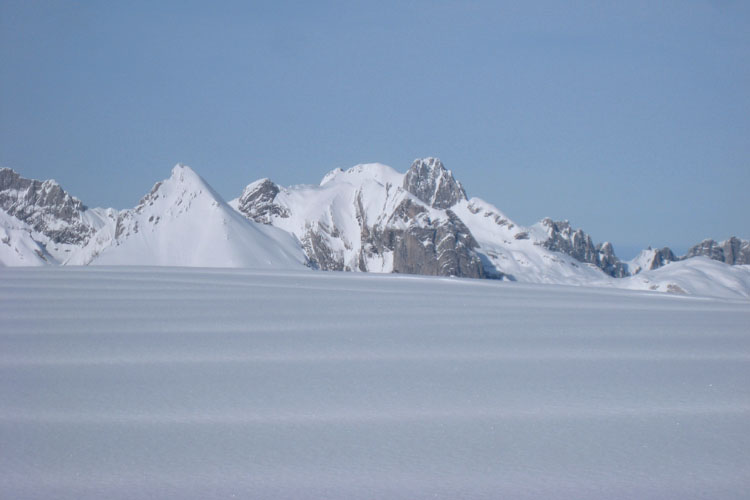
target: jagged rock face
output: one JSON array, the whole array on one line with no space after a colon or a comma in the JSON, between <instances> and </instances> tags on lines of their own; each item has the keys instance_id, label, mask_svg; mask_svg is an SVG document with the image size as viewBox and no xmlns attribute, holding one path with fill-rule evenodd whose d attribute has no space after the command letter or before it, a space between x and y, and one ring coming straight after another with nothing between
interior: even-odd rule
<instances>
[{"instance_id":1,"label":"jagged rock face","mask_svg":"<svg viewBox=\"0 0 750 500\"><path fill-rule=\"evenodd\" d=\"M303 249L308 260L308 265L315 269L330 271L352 271L355 270L348 266L342 253L333 249L329 244L330 240L341 237L337 228L331 227L324 223L318 222L308 224L305 232L300 239Z\"/></svg>"},{"instance_id":2,"label":"jagged rock face","mask_svg":"<svg viewBox=\"0 0 750 500\"><path fill-rule=\"evenodd\" d=\"M3 168L0 172L0 207L9 214L28 224L35 230L50 238L54 243L73 244L80 244L87 240L95 230L81 219L81 214L86 208L80 200L69 195L55 181L49 180L43 182L24 178L11 169Z\"/></svg>"},{"instance_id":3,"label":"jagged rock face","mask_svg":"<svg viewBox=\"0 0 750 500\"><path fill-rule=\"evenodd\" d=\"M580 229L574 230L568 221L553 221L549 217L540 222L547 230L549 238L541 244L550 250L567 254L579 261L595 265L612 277L624 277L629 275L626 265L616 257L612 246L608 241L595 247L589 235Z\"/></svg>"},{"instance_id":4,"label":"jagged rock face","mask_svg":"<svg viewBox=\"0 0 750 500\"><path fill-rule=\"evenodd\" d=\"M393 253L393 272L400 273L439 276L457 276L475 278L484 278L484 271L481 260L474 250L478 245L470 231L452 211L446 210L447 219L431 220L425 208L407 198L397 207L384 226L377 226L363 230L363 235L367 238L362 247L362 252L371 252L382 253L388 251ZM360 263L365 263L364 254L360 259ZM406 229L400 228L406 223Z\"/></svg>"},{"instance_id":5,"label":"jagged rock face","mask_svg":"<svg viewBox=\"0 0 750 500\"><path fill-rule=\"evenodd\" d=\"M289 211L284 207L273 202L280 190L279 187L268 179L262 179L246 187L238 201L238 210L250 219L263 224L270 224L273 216L285 218L289 217Z\"/></svg>"},{"instance_id":6,"label":"jagged rock face","mask_svg":"<svg viewBox=\"0 0 750 500\"><path fill-rule=\"evenodd\" d=\"M466 199L466 194L460 183L455 180L451 172L447 170L439 159L435 158L415 159L404 179L403 188L433 208L446 209L454 205L459 201Z\"/></svg>"},{"instance_id":7,"label":"jagged rock face","mask_svg":"<svg viewBox=\"0 0 750 500\"><path fill-rule=\"evenodd\" d=\"M723 250L717 243L717 242L711 239L707 239L689 249L685 257L688 258L696 256L704 256L719 261L724 262Z\"/></svg>"},{"instance_id":8,"label":"jagged rock face","mask_svg":"<svg viewBox=\"0 0 750 500\"><path fill-rule=\"evenodd\" d=\"M724 253L725 263L732 265L745 265L750 264L750 241L745 241L735 237L734 236L722 243Z\"/></svg>"},{"instance_id":9,"label":"jagged rock face","mask_svg":"<svg viewBox=\"0 0 750 500\"><path fill-rule=\"evenodd\" d=\"M656 269L662 267L667 264L679 260L668 246L661 249L656 249L652 260L649 269L651 270Z\"/></svg>"},{"instance_id":10,"label":"jagged rock face","mask_svg":"<svg viewBox=\"0 0 750 500\"><path fill-rule=\"evenodd\" d=\"M546 218L540 222L546 227L550 238L544 242L543 246L551 250L567 254L582 262L593 263L597 262L598 252L589 235L580 229L574 231L568 221L554 221L550 218Z\"/></svg>"},{"instance_id":11,"label":"jagged rock face","mask_svg":"<svg viewBox=\"0 0 750 500\"><path fill-rule=\"evenodd\" d=\"M718 243L711 239L705 240L689 249L685 257L686 258L697 256L705 256L715 260L723 262L730 265L739 265L750 264L750 241L746 241L732 236L728 240Z\"/></svg>"},{"instance_id":12,"label":"jagged rock face","mask_svg":"<svg viewBox=\"0 0 750 500\"><path fill-rule=\"evenodd\" d=\"M597 245L598 255L598 262L594 263L606 273L614 277L624 277L629 275L627 265L623 263L616 257L612 244L606 241L605 243Z\"/></svg>"},{"instance_id":13,"label":"jagged rock face","mask_svg":"<svg viewBox=\"0 0 750 500\"><path fill-rule=\"evenodd\" d=\"M407 198L396 209L384 223L368 225L363 217L359 219L361 243L355 270L368 273L367 262L374 256L392 255L392 272L398 273L440 276L457 276L475 278L484 278L484 270L479 256L474 251L478 246L471 233L455 214L447 210L447 219L431 220L425 207ZM328 242L332 238L341 238L339 231L321 222L310 226L301 239L306 253L315 268L334 271L350 271L354 269L346 263L343 254L332 249Z\"/></svg>"}]
</instances>

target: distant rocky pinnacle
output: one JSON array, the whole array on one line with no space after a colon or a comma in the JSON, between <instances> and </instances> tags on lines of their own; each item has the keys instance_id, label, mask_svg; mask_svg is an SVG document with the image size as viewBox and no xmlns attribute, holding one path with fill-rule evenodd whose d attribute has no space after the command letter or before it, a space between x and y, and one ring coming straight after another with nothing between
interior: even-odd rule
<instances>
[{"instance_id":1,"label":"distant rocky pinnacle","mask_svg":"<svg viewBox=\"0 0 750 500\"><path fill-rule=\"evenodd\" d=\"M403 188L433 208L446 209L451 207L461 200L467 200L466 194L460 183L454 179L451 171L447 170L439 159L430 157L423 159L418 159L413 162L404 179Z\"/></svg>"},{"instance_id":2,"label":"distant rocky pinnacle","mask_svg":"<svg viewBox=\"0 0 750 500\"><path fill-rule=\"evenodd\" d=\"M723 242L718 243L711 239L707 239L689 249L685 257L686 258L697 256L705 256L718 261L731 265L743 265L750 264L750 241L742 240L733 236Z\"/></svg>"},{"instance_id":3,"label":"distant rocky pinnacle","mask_svg":"<svg viewBox=\"0 0 750 500\"><path fill-rule=\"evenodd\" d=\"M541 225L548 231L549 238L541 244L551 250L567 254L581 262L593 264L609 275L616 278L629 276L644 270L651 270L659 268L669 263L678 261L697 256L704 256L731 265L750 264L750 242L734 237L719 243L709 238L690 248L684 256L676 256L669 247L652 250L649 246L648 251L653 252L650 260L644 269L629 269L627 264L618 259L611 244L607 242L594 245L589 235L580 229L574 230L567 221L553 221L550 217L541 221Z\"/></svg>"},{"instance_id":4,"label":"distant rocky pinnacle","mask_svg":"<svg viewBox=\"0 0 750 500\"><path fill-rule=\"evenodd\" d=\"M289 211L280 205L274 203L274 199L278 194L280 190L278 186L267 178L264 178L249 185L244 189L238 201L238 210L250 219L263 224L270 224L272 215L284 218L289 217Z\"/></svg>"},{"instance_id":5,"label":"distant rocky pinnacle","mask_svg":"<svg viewBox=\"0 0 750 500\"><path fill-rule=\"evenodd\" d=\"M654 250L654 255L647 270L653 270L675 261L680 260L673 252L669 247L663 247L662 249L658 249Z\"/></svg>"},{"instance_id":6,"label":"distant rocky pinnacle","mask_svg":"<svg viewBox=\"0 0 750 500\"><path fill-rule=\"evenodd\" d=\"M590 236L580 229L574 230L568 221L554 221L548 217L541 221L541 225L547 230L549 237L542 245L550 250L567 254L581 262L593 264L609 275L615 277L623 277L628 275L627 266L616 257L613 247L609 242L594 245Z\"/></svg>"}]
</instances>

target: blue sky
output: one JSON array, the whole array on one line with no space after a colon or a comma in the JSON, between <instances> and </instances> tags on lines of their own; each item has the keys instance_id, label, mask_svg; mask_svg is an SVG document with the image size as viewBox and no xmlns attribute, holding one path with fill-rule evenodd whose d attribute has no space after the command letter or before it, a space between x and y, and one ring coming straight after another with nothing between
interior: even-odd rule
<instances>
[{"instance_id":1,"label":"blue sky","mask_svg":"<svg viewBox=\"0 0 750 500\"><path fill-rule=\"evenodd\" d=\"M130 207L178 161L192 166L228 200L238 195L247 183L266 176L281 184L317 183L329 169L378 160L404 172L415 157L439 156L472 195L490 201L516 221L528 225L546 216L569 220L599 241L612 240L619 255L627 257L639 247L670 245L680 250L704 238L750 237L748 201L750 169L750 4L741 1L617 2L136 2L20 2L0 0L0 163L33 178L54 178L90 206Z\"/></svg>"}]
</instances>

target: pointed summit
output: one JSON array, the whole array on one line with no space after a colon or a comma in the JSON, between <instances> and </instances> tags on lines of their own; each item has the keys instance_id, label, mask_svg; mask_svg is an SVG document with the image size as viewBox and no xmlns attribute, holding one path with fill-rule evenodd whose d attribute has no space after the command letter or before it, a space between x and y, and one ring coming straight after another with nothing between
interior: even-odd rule
<instances>
[{"instance_id":1,"label":"pointed summit","mask_svg":"<svg viewBox=\"0 0 750 500\"><path fill-rule=\"evenodd\" d=\"M302 268L305 261L302 250L294 237L280 230L249 221L229 206L213 188L189 167L179 164L172 169L169 179L156 183L135 209L120 211L115 224L105 233L100 232L97 239L71 258L70 263L110 265L145 265L207 267L292 268Z\"/></svg>"},{"instance_id":2,"label":"pointed summit","mask_svg":"<svg viewBox=\"0 0 750 500\"><path fill-rule=\"evenodd\" d=\"M162 181L155 183L150 192L141 199L135 210L140 213L147 207L152 206L159 200L159 205L164 206L171 204L177 206L199 197L205 198L209 202L215 204L223 203L221 196L201 177L193 169L179 162L171 171L170 177Z\"/></svg>"},{"instance_id":3,"label":"pointed summit","mask_svg":"<svg viewBox=\"0 0 750 500\"><path fill-rule=\"evenodd\" d=\"M205 181L190 167L186 165L181 163L177 163L172 169L170 179L172 179L180 182L195 183L200 183L205 184Z\"/></svg>"},{"instance_id":4,"label":"pointed summit","mask_svg":"<svg viewBox=\"0 0 750 500\"><path fill-rule=\"evenodd\" d=\"M205 180L190 167L181 163L179 163L172 169L170 178L162 182L167 183L174 183L175 185L179 185L188 190L209 193L212 197L221 198Z\"/></svg>"},{"instance_id":5,"label":"pointed summit","mask_svg":"<svg viewBox=\"0 0 750 500\"><path fill-rule=\"evenodd\" d=\"M446 169L440 160L436 158L429 157L422 159L418 159L414 161L404 179L403 188L433 208L446 209L454 205L459 201L467 199L465 191L459 182L454 179L451 171Z\"/></svg>"}]
</instances>

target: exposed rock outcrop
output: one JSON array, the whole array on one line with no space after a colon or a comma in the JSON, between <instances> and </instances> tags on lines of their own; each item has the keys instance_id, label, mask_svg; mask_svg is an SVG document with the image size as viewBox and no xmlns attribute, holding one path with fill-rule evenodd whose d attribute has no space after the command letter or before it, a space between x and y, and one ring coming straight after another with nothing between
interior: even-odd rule
<instances>
[{"instance_id":1,"label":"exposed rock outcrop","mask_svg":"<svg viewBox=\"0 0 750 500\"><path fill-rule=\"evenodd\" d=\"M83 219L82 215L86 208L80 200L71 196L54 180L39 181L24 178L11 169L4 168L0 170L0 207L7 213L26 223L36 231L46 236L54 243L73 244L83 244L96 230Z\"/></svg>"},{"instance_id":2,"label":"exposed rock outcrop","mask_svg":"<svg viewBox=\"0 0 750 500\"><path fill-rule=\"evenodd\" d=\"M609 242L605 242L596 246L598 251L597 260L593 263L596 265L609 275L617 278L624 277L629 275L627 265L620 261L615 255L613 245Z\"/></svg>"},{"instance_id":3,"label":"exposed rock outcrop","mask_svg":"<svg viewBox=\"0 0 750 500\"><path fill-rule=\"evenodd\" d=\"M594 246L590 236L580 229L574 230L568 221L554 221L548 217L541 221L541 225L545 228L549 236L547 240L541 244L550 250L567 254L579 261L595 265L611 276L616 277L623 277L628 275L627 267L616 256L611 243L607 242Z\"/></svg>"},{"instance_id":4,"label":"exposed rock outcrop","mask_svg":"<svg viewBox=\"0 0 750 500\"><path fill-rule=\"evenodd\" d=\"M484 271L480 257L474 251L478 245L469 230L453 212L446 210L446 218L431 220L426 209L407 197L391 215L385 225L370 228L366 231L370 236L363 246L363 251L383 253L389 251L393 253L393 272L402 273L441 276L457 276L475 278L484 278Z\"/></svg>"},{"instance_id":5,"label":"exposed rock outcrop","mask_svg":"<svg viewBox=\"0 0 750 500\"><path fill-rule=\"evenodd\" d=\"M728 239L719 243L711 239L707 239L696 245L690 248L684 258L688 258L696 256L705 256L718 261L731 265L741 265L750 264L750 241L743 240L733 236Z\"/></svg>"},{"instance_id":6,"label":"exposed rock outcrop","mask_svg":"<svg viewBox=\"0 0 750 500\"><path fill-rule=\"evenodd\" d=\"M672 262L679 260L678 258L669 247L663 247L663 248L655 250L653 259L649 268L651 270L656 269L665 265Z\"/></svg>"},{"instance_id":7,"label":"exposed rock outcrop","mask_svg":"<svg viewBox=\"0 0 750 500\"><path fill-rule=\"evenodd\" d=\"M466 200L466 194L460 183L454 179L451 171L447 170L438 158L425 158L414 161L404 178L403 188L431 207L441 209L449 208L461 200Z\"/></svg>"},{"instance_id":8,"label":"exposed rock outcrop","mask_svg":"<svg viewBox=\"0 0 750 500\"><path fill-rule=\"evenodd\" d=\"M281 205L274 203L275 198L278 194L280 190L278 186L267 178L265 178L248 185L244 190L238 201L237 209L249 218L257 222L265 224L270 224L273 216L285 218L289 217L289 211Z\"/></svg>"}]
</instances>

